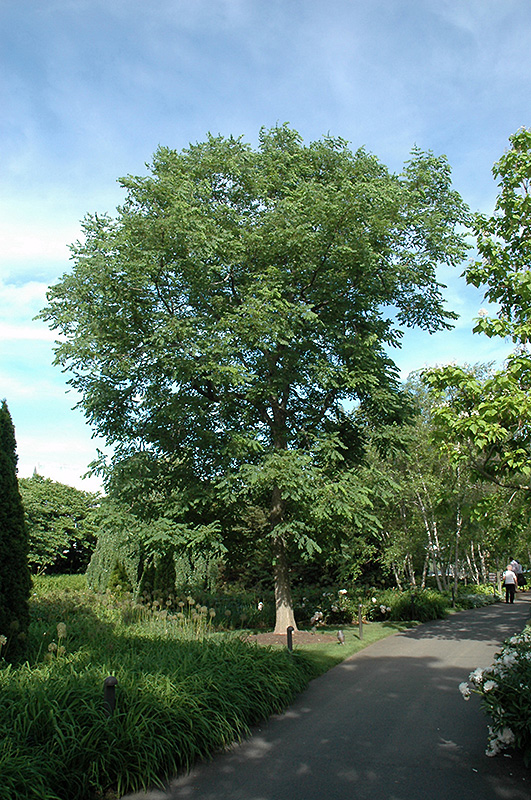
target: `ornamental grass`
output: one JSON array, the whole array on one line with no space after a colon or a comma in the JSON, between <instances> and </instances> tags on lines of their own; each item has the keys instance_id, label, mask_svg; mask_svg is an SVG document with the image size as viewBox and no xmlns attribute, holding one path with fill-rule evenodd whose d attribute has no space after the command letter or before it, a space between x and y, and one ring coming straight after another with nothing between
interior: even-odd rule
<instances>
[{"instance_id":1,"label":"ornamental grass","mask_svg":"<svg viewBox=\"0 0 531 800\"><path fill-rule=\"evenodd\" d=\"M209 757L212 753L246 734L252 725L285 708L315 674L315 666L302 654L255 646L230 633L213 631L209 611L176 618L157 610L124 623L125 603L115 604L74 586L59 590L60 582L49 582L48 590L33 597L29 662L17 668L0 664L0 800L105 800L160 784L169 777L188 769L197 759ZM118 679L115 714L108 716L103 701L103 680L111 674Z\"/></svg>"}]
</instances>

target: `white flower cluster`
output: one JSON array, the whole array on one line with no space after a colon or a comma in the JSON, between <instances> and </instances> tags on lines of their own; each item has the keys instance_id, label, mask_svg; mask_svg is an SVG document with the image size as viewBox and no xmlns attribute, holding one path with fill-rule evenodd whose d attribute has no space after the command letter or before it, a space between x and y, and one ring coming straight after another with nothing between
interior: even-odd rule
<instances>
[{"instance_id":1,"label":"white flower cluster","mask_svg":"<svg viewBox=\"0 0 531 800\"><path fill-rule=\"evenodd\" d=\"M483 679L483 675L484 671L483 669L478 667L469 675L469 679L476 687L480 687Z\"/></svg>"},{"instance_id":2,"label":"white flower cluster","mask_svg":"<svg viewBox=\"0 0 531 800\"><path fill-rule=\"evenodd\" d=\"M481 694L485 700L487 694L492 693L487 702L487 707L494 723L488 730L488 745L486 751L486 756L493 757L506 748L513 746L516 741L515 733L507 723L511 718L511 710L502 706L500 696L496 690L504 687L504 681L511 680L511 686L516 676L515 669L520 665L526 664L525 669L529 669L528 665L531 660L531 629L527 627L524 632L516 635L507 640L502 649L496 656L493 665L487 669L478 668L469 674L470 686L468 682L461 682L458 687L463 699L468 700L473 692ZM531 681L525 682L520 682L520 692L531 693Z\"/></svg>"},{"instance_id":3,"label":"white flower cluster","mask_svg":"<svg viewBox=\"0 0 531 800\"><path fill-rule=\"evenodd\" d=\"M311 625L314 626L320 623L323 619L324 614L320 611L316 611L310 620Z\"/></svg>"},{"instance_id":4,"label":"white flower cluster","mask_svg":"<svg viewBox=\"0 0 531 800\"><path fill-rule=\"evenodd\" d=\"M491 679L485 680L485 676L486 670L477 667L469 676L469 680L476 689L485 692L489 692L498 686L497 682ZM467 682L461 682L458 688L460 692L465 700L469 699L473 690L472 690Z\"/></svg>"},{"instance_id":5,"label":"white flower cluster","mask_svg":"<svg viewBox=\"0 0 531 800\"><path fill-rule=\"evenodd\" d=\"M488 732L488 745L485 752L487 756L491 757L495 756L504 749L511 746L515 743L515 737L510 728L506 727L498 731L489 725Z\"/></svg>"},{"instance_id":6,"label":"white flower cluster","mask_svg":"<svg viewBox=\"0 0 531 800\"><path fill-rule=\"evenodd\" d=\"M469 686L467 682L461 682L458 688L462 695L464 700L469 700L469 699L471 695L471 691Z\"/></svg>"}]
</instances>

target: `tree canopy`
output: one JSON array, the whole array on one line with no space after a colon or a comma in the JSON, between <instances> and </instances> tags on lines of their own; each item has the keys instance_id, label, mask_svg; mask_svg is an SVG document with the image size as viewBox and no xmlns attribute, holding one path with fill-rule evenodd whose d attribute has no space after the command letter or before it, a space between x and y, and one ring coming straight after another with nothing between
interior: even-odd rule
<instances>
[{"instance_id":1,"label":"tree canopy","mask_svg":"<svg viewBox=\"0 0 531 800\"><path fill-rule=\"evenodd\" d=\"M441 402L436 412L440 435L454 444L454 459L471 461L480 476L507 488L531 490L531 357L529 350L531 327L531 131L523 128L510 137L510 148L493 167L493 174L500 182L497 200L492 216L475 214L473 228L480 258L465 269L466 282L485 289L485 298L497 305L495 313L482 312L477 318L474 332L512 340L516 347L502 369L483 370L479 375L475 368L450 366L426 372L426 381L440 393Z\"/></svg>"},{"instance_id":2,"label":"tree canopy","mask_svg":"<svg viewBox=\"0 0 531 800\"><path fill-rule=\"evenodd\" d=\"M23 503L29 539L29 547L28 560L33 571L62 572L74 573L84 571L88 565L96 540L96 524L90 519L91 511L98 506L98 496L35 474L30 478L19 479L19 487Z\"/></svg>"},{"instance_id":3,"label":"tree canopy","mask_svg":"<svg viewBox=\"0 0 531 800\"><path fill-rule=\"evenodd\" d=\"M446 310L436 272L438 264L458 265L466 252L461 225L467 221L467 209L452 187L447 159L415 149L401 174L394 174L364 149L352 152L345 141L329 136L305 146L297 132L286 125L261 131L257 150L237 138L211 137L180 152L159 147L146 175L121 179L127 197L115 216L92 214L84 218L84 240L72 245L73 268L48 292L48 305L41 314L62 337L56 348L56 363L71 372L70 382L81 392L83 410L96 431L114 446L112 485L146 517L162 516L188 526L190 537L206 523L230 524L227 513L240 498L268 509L263 534L270 541L276 577L277 630L295 622L291 610L286 546L292 541L305 550L318 547L320 539L358 527L370 517L370 505L355 472L363 447L363 429L397 425L408 411L389 349L400 345L403 326L419 326L431 332L450 325L455 315Z\"/></svg>"}]
</instances>

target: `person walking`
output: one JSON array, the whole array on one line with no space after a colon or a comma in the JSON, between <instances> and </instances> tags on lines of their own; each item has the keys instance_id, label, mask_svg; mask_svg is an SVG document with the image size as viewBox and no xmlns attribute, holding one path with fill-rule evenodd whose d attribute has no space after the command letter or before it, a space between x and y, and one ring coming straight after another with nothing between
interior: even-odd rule
<instances>
[{"instance_id":1,"label":"person walking","mask_svg":"<svg viewBox=\"0 0 531 800\"><path fill-rule=\"evenodd\" d=\"M512 567L510 563L503 575L504 584L506 593L505 602L508 603L514 603L514 601L517 583L516 575Z\"/></svg>"},{"instance_id":2,"label":"person walking","mask_svg":"<svg viewBox=\"0 0 531 800\"><path fill-rule=\"evenodd\" d=\"M525 584L525 580L523 574L523 567L516 559L512 559L510 565L514 573L515 573L517 586L519 588L523 591L523 587Z\"/></svg>"}]
</instances>

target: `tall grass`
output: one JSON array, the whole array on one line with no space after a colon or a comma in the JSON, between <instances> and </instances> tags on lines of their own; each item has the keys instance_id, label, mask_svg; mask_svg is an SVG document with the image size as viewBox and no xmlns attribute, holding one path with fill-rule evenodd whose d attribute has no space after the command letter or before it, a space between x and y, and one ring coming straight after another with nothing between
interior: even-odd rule
<instances>
[{"instance_id":1,"label":"tall grass","mask_svg":"<svg viewBox=\"0 0 531 800\"><path fill-rule=\"evenodd\" d=\"M208 627L208 615L196 613L194 618L137 610L136 619L130 599L117 605L86 591L81 580L65 583L47 579L39 583L32 602L29 662L16 669L3 664L0 668L0 800L102 800L159 784L167 777L191 766L194 761L243 736L251 725L284 708L316 672L305 655L255 646L229 633L217 634ZM112 673L118 678L116 711L107 717L103 701L103 680Z\"/></svg>"}]
</instances>

